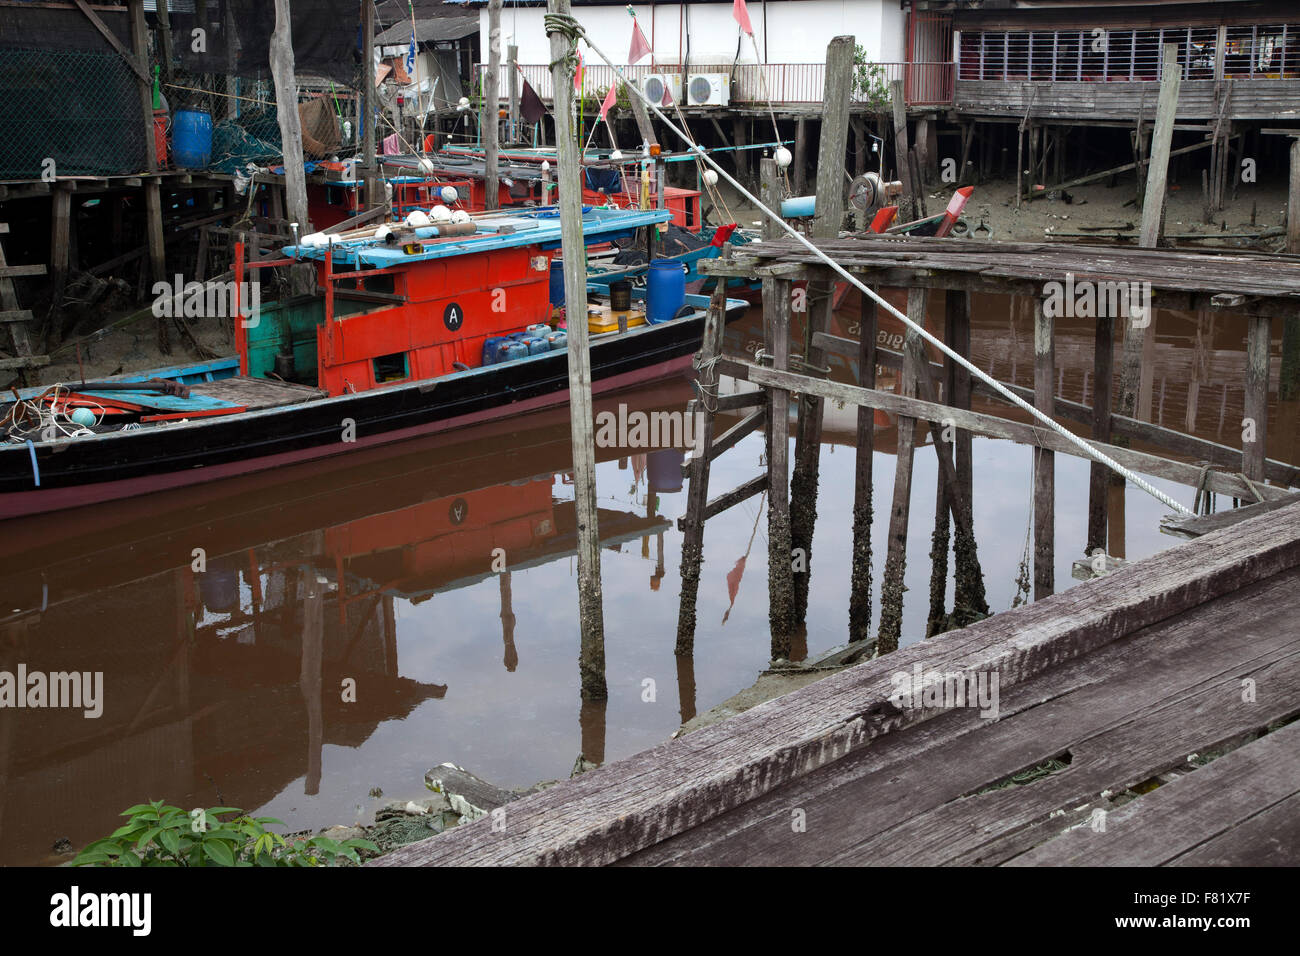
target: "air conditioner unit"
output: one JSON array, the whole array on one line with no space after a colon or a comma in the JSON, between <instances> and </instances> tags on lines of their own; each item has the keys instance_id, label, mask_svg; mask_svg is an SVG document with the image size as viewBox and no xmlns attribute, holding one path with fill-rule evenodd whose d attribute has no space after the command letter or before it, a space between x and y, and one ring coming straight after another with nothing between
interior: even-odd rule
<instances>
[{"instance_id":1,"label":"air conditioner unit","mask_svg":"<svg viewBox=\"0 0 1300 956\"><path fill-rule=\"evenodd\" d=\"M730 97L730 78L728 74L699 74L691 76L688 84L687 101L689 106L698 106L711 105L724 107L729 105Z\"/></svg>"},{"instance_id":2,"label":"air conditioner unit","mask_svg":"<svg viewBox=\"0 0 1300 956\"><path fill-rule=\"evenodd\" d=\"M680 104L681 96L681 74L651 74L644 77L642 91L649 100L657 105L663 104L665 88L667 89L673 103Z\"/></svg>"}]
</instances>

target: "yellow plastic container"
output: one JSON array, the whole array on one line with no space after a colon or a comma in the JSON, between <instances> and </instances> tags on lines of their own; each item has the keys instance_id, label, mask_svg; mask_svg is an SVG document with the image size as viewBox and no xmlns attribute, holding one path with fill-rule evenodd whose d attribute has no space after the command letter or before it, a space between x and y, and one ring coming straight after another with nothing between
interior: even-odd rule
<instances>
[{"instance_id":1,"label":"yellow plastic container","mask_svg":"<svg viewBox=\"0 0 1300 956\"><path fill-rule=\"evenodd\" d=\"M588 328L590 334L598 334L619 330L619 316L624 313L627 317L627 325L628 329L645 324L645 313L643 309L634 309L625 313L613 311L609 305L589 305Z\"/></svg>"}]
</instances>

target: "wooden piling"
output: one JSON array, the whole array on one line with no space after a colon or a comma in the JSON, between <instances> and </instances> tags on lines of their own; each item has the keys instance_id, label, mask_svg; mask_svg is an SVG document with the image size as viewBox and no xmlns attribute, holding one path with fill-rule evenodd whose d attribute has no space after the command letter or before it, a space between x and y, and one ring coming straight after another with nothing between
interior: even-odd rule
<instances>
[{"instance_id":1,"label":"wooden piling","mask_svg":"<svg viewBox=\"0 0 1300 956\"><path fill-rule=\"evenodd\" d=\"M508 112L508 132L511 142L519 142L519 72L517 68L517 45L511 44L507 46L507 68Z\"/></svg>"},{"instance_id":2,"label":"wooden piling","mask_svg":"<svg viewBox=\"0 0 1300 956\"><path fill-rule=\"evenodd\" d=\"M1170 149L1181 81L1181 69L1178 63L1177 44L1165 44L1163 52L1164 64L1150 155L1142 214L1140 245L1147 248L1156 248L1159 244L1163 225ZM1154 351L1155 320L1153 307L1145 316L1146 324L1141 327L1135 326L1132 315L1118 317L1124 326L1118 409L1118 414L1130 417L1150 411L1150 358ZM1130 277L1134 282L1140 277Z\"/></svg>"},{"instance_id":3,"label":"wooden piling","mask_svg":"<svg viewBox=\"0 0 1300 956\"><path fill-rule=\"evenodd\" d=\"M1034 600L1040 600L1054 593L1055 453L1039 447L1033 450L1034 472ZM1053 318L1047 315L1041 298L1034 297L1034 333L1035 365L1034 376L1035 408L1050 416L1054 414L1055 359Z\"/></svg>"},{"instance_id":4,"label":"wooden piling","mask_svg":"<svg viewBox=\"0 0 1300 956\"><path fill-rule=\"evenodd\" d=\"M1250 480L1260 482L1264 480L1268 416L1269 366L1269 355L1271 340L1271 320L1266 316L1253 315L1248 317L1243 432L1242 472Z\"/></svg>"},{"instance_id":5,"label":"wooden piling","mask_svg":"<svg viewBox=\"0 0 1300 956\"><path fill-rule=\"evenodd\" d=\"M768 526L769 618L772 660L789 659L793 626L793 579L789 485L789 391L778 388L769 390L769 426L771 435L768 452ZM771 352L774 369L789 370L789 336L792 284L788 279L765 280L763 301L765 336L765 350Z\"/></svg>"},{"instance_id":6,"label":"wooden piling","mask_svg":"<svg viewBox=\"0 0 1300 956\"><path fill-rule=\"evenodd\" d=\"M679 657L693 655L696 624L696 609L709 482L710 462L713 453L714 413L707 403L716 398L718 376L712 360L720 353L725 326L726 284L719 282L715 288L706 319L699 364L698 393L700 397L688 413L694 413L702 422L691 462L686 510L683 520L683 538L680 571L682 579L675 653Z\"/></svg>"},{"instance_id":7,"label":"wooden piling","mask_svg":"<svg viewBox=\"0 0 1300 956\"><path fill-rule=\"evenodd\" d=\"M918 187L912 181L910 163L905 100L902 80L893 80L890 84L895 146L895 153L898 179L903 182L905 189L904 195L899 197L899 215L906 221L914 217Z\"/></svg>"},{"instance_id":8,"label":"wooden piling","mask_svg":"<svg viewBox=\"0 0 1300 956\"><path fill-rule=\"evenodd\" d=\"M480 124L485 156L485 209L490 210L499 209L498 145L499 141L499 78L501 55L500 37L502 0L488 0L489 55L484 75L484 97Z\"/></svg>"},{"instance_id":9,"label":"wooden piling","mask_svg":"<svg viewBox=\"0 0 1300 956\"><path fill-rule=\"evenodd\" d=\"M577 318L568 323L568 378L578 540L578 580L581 645L580 665L583 700L607 698L599 538L596 497L593 408L587 322L586 263L581 206L581 168L571 120L573 81L566 62L571 50L563 33L550 33L551 69L554 94L557 149L557 175L561 221L564 277L567 314ZM571 15L570 0L548 0L548 12L563 16Z\"/></svg>"},{"instance_id":10,"label":"wooden piling","mask_svg":"<svg viewBox=\"0 0 1300 956\"><path fill-rule=\"evenodd\" d=\"M1113 383L1113 348L1114 318L1107 316L1097 318L1095 328L1092 415L1092 438L1105 443L1111 443L1111 414ZM1089 503L1086 549L1087 554L1106 546L1107 504L1107 485L1111 476L1110 469L1096 461L1090 464Z\"/></svg>"},{"instance_id":11,"label":"wooden piling","mask_svg":"<svg viewBox=\"0 0 1300 956\"><path fill-rule=\"evenodd\" d=\"M827 46L823 115L818 157L816 215L811 229L814 238L833 238L838 235L843 217L844 171L852 82L854 38L834 37ZM820 397L805 395L799 399L794 472L791 482L791 546L802 568L794 577L793 627L797 630L805 623L817 509L823 404ZM829 330L834 288L832 281L821 280L808 282L807 309L803 353L806 369L814 374L825 362L824 348L814 343L814 332Z\"/></svg>"},{"instance_id":12,"label":"wooden piling","mask_svg":"<svg viewBox=\"0 0 1300 956\"><path fill-rule=\"evenodd\" d=\"M797 195L803 195L807 187L807 120L802 116L796 121L795 146L793 158L794 176L793 189Z\"/></svg>"},{"instance_id":13,"label":"wooden piling","mask_svg":"<svg viewBox=\"0 0 1300 956\"><path fill-rule=\"evenodd\" d=\"M955 437L955 492L947 495L955 520L954 548L955 576L953 622L956 627L964 627L988 615L989 611L973 525L973 453L971 432L958 428ZM969 358L971 351L970 292L947 289L945 293L945 340L956 353ZM971 410L972 382L970 372L954 361L947 364L947 399L951 407L965 411Z\"/></svg>"},{"instance_id":14,"label":"wooden piling","mask_svg":"<svg viewBox=\"0 0 1300 956\"><path fill-rule=\"evenodd\" d=\"M856 411L856 443L852 556L849 609L849 642L867 640L870 635L872 575L872 541L873 506L872 493L874 441L874 410L860 405ZM858 383L863 388L876 388L877 303L863 293L861 300L859 328Z\"/></svg>"},{"instance_id":15,"label":"wooden piling","mask_svg":"<svg viewBox=\"0 0 1300 956\"><path fill-rule=\"evenodd\" d=\"M901 633L905 564L916 427L916 418L900 415L897 419L898 434L896 468L886 560L881 589L881 616L877 642L877 652L883 654L898 649ZM924 350L924 341L919 333L909 328L905 341L901 389L904 397L917 397L920 374L919 368L927 361ZM909 288L907 314L912 323L924 326L928 294L926 289Z\"/></svg>"},{"instance_id":16,"label":"wooden piling","mask_svg":"<svg viewBox=\"0 0 1300 956\"><path fill-rule=\"evenodd\" d=\"M375 178L373 173L376 147L375 112L376 89L373 50L375 30L375 8L372 2L363 2L361 6L362 62L362 85L360 107L362 114L360 120L362 139L361 162L367 173L365 197L368 209L383 202L383 196L375 194Z\"/></svg>"}]
</instances>

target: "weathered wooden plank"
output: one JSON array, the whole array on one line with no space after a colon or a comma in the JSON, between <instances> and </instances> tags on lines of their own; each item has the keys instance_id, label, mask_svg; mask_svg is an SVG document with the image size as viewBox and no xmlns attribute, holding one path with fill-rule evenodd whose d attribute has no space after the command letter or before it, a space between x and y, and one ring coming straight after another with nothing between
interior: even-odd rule
<instances>
[{"instance_id":1,"label":"weathered wooden plank","mask_svg":"<svg viewBox=\"0 0 1300 956\"><path fill-rule=\"evenodd\" d=\"M1170 516L1162 521L1161 530L1171 534L1186 537L1197 537L1215 531L1234 526L1245 520L1283 508L1300 499L1300 494L1292 494L1290 496L1257 503L1238 508L1231 508L1211 514L1196 516Z\"/></svg>"},{"instance_id":2,"label":"weathered wooden plank","mask_svg":"<svg viewBox=\"0 0 1300 956\"><path fill-rule=\"evenodd\" d=\"M970 708L955 708L921 724L878 738L871 746L798 779L704 825L633 856L627 862L638 865L672 863L699 865L817 864L946 805L965 800L1023 770L1076 749L1080 743L1130 720L1136 699L1149 703L1153 709L1186 696L1186 689L1239 674L1244 662L1294 654L1295 636L1277 629L1260 638L1238 629L1227 640L1216 640L1213 628L1228 627L1258 605L1257 598L1284 599L1295 575L1291 572L1260 584L1245 596L1235 594L1053 668L1017 687L1000 686L996 724L979 718ZM791 807L803 809L808 823L806 832L792 832ZM1043 839L1056 836L1068 821L1052 816ZM973 831L998 821L999 816L974 821Z\"/></svg>"},{"instance_id":3,"label":"weathered wooden plank","mask_svg":"<svg viewBox=\"0 0 1300 956\"><path fill-rule=\"evenodd\" d=\"M766 409L761 408L750 414L712 441L708 448L707 456L710 461L714 460L724 452L732 447L749 434L765 425L766 421Z\"/></svg>"},{"instance_id":4,"label":"weathered wooden plank","mask_svg":"<svg viewBox=\"0 0 1300 956\"><path fill-rule=\"evenodd\" d=\"M42 276L46 274L46 266L43 264L35 264L31 265L17 265L0 267L0 279Z\"/></svg>"},{"instance_id":5,"label":"weathered wooden plank","mask_svg":"<svg viewBox=\"0 0 1300 956\"><path fill-rule=\"evenodd\" d=\"M0 358L0 369L8 370L19 369L29 369L47 366L51 363L49 357L45 355L32 355L13 358Z\"/></svg>"},{"instance_id":6,"label":"weathered wooden plank","mask_svg":"<svg viewBox=\"0 0 1300 956\"><path fill-rule=\"evenodd\" d=\"M899 710L888 703L896 688L889 675L914 666L969 675L996 670L1004 692L1056 666L1090 653L1124 635L1300 565L1300 507L1292 507L1167 550L1157 560L1136 562L1102 579L1084 583L1048 598L854 667L726 721L602 767L515 803L503 829L484 819L379 858L371 866L536 863L608 863L698 825L854 751L881 736L936 716L932 711Z\"/></svg>"},{"instance_id":7,"label":"weathered wooden plank","mask_svg":"<svg viewBox=\"0 0 1300 956\"><path fill-rule=\"evenodd\" d=\"M1154 866L1166 864L1222 834L1229 833L1253 816L1300 793L1300 723L1292 724L1220 757L1208 765L1173 780L1134 801L1105 813L1104 828L1078 827L1009 861L1010 865L1093 866L1113 865ZM1300 842L1291 845L1291 863L1300 857Z\"/></svg>"},{"instance_id":8,"label":"weathered wooden plank","mask_svg":"<svg viewBox=\"0 0 1300 956\"><path fill-rule=\"evenodd\" d=\"M814 391L834 400L881 409L888 412L931 420L951 419L956 427L992 437L1003 438L1085 458L1079 448L1055 432L1039 426L1016 422L983 413L961 410L895 394L781 372L731 360L722 360L719 364L722 371L758 384L799 391ZM1202 468L1125 448L1092 442L1092 446L1125 467L1138 472L1165 478L1198 488L1202 480ZM1255 491L1238 477L1210 470L1204 477L1205 485L1217 493L1254 500ZM1291 494L1283 488L1257 484L1258 492L1268 501Z\"/></svg>"},{"instance_id":9,"label":"weathered wooden plank","mask_svg":"<svg viewBox=\"0 0 1300 956\"><path fill-rule=\"evenodd\" d=\"M1066 751L1073 757L1068 767L1028 786L995 791L954 801L876 834L850 851L830 858L828 862L852 865L996 864L1015 857L1070 825L1089 819L1091 812L1077 810L1107 792L1118 793L1185 763L1189 755L1216 749L1254 732L1260 723L1276 719L1294 708L1295 693L1300 692L1300 659L1293 644L1246 663L1249 674L1277 690L1279 697L1245 704L1241 698L1241 673L1226 672L1172 700L1163 698L1156 707L1142 702L1128 720L1071 744ZM1066 815L1053 818L1050 814L1064 810Z\"/></svg>"},{"instance_id":10,"label":"weathered wooden plank","mask_svg":"<svg viewBox=\"0 0 1300 956\"><path fill-rule=\"evenodd\" d=\"M1297 861L1296 847L1300 847L1300 796L1293 796L1284 800L1170 862L1170 866L1223 867L1242 867L1295 866Z\"/></svg>"}]
</instances>

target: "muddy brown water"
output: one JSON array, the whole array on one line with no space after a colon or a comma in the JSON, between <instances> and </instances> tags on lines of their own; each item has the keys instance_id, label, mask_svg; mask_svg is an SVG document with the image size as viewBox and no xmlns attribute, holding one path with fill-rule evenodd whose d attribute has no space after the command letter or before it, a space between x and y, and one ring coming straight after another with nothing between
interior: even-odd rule
<instances>
[{"instance_id":1,"label":"muddy brown water","mask_svg":"<svg viewBox=\"0 0 1300 956\"><path fill-rule=\"evenodd\" d=\"M5 524L0 548L0 671L103 673L103 713L96 719L68 709L0 709L0 864L61 863L51 847L62 838L79 847L117 827L119 811L145 799L164 799L183 807L233 805L281 818L294 830L367 820L383 802L420 796L425 769L448 760L506 787L568 776L576 758L615 760L661 741L689 718L750 685L768 660L765 516L757 497L711 520L706 531L694 661L674 658L681 537L674 524L685 508L680 449L599 448L597 469L609 699L603 706L580 703L573 516L567 412L554 410L430 439L136 501ZM1245 322L1237 317L1159 312L1149 418L1227 444L1240 445ZM807 651L814 654L846 640L850 562L854 411L827 407L809 601ZM1006 441L974 439L974 517L990 607L1009 608L1028 532L1032 451ZM976 296L974 361L1000 378L1032 386L1031 317L1003 297ZM925 633L936 474L934 453L922 447L916 453L902 643ZM1071 563L1082 554L1087 514L1088 463L1057 455L1056 588L1072 586ZM1090 403L1093 325L1089 320L1057 320L1060 392ZM873 600L876 618L894 466L894 423L881 414L876 434ZM1157 530L1165 507L1132 487L1125 492L1124 557L1143 558L1176 543ZM599 401L598 410L681 410L694 392L678 377ZM719 459L713 470L714 495L742 483L763 469L763 437L755 433ZM1273 395L1269 456L1297 461L1296 410L1279 408ZM762 338L756 309L728 330L728 350L751 353ZM856 336L856 302L835 316L838 334ZM886 319L880 343L897 348L902 327ZM1156 480L1154 484L1190 505L1191 490ZM851 381L852 362L833 358L836 378ZM934 296L930 325L942 324L942 299ZM207 570L192 573L195 548L203 548ZM509 573L491 567L498 547Z\"/></svg>"}]
</instances>

